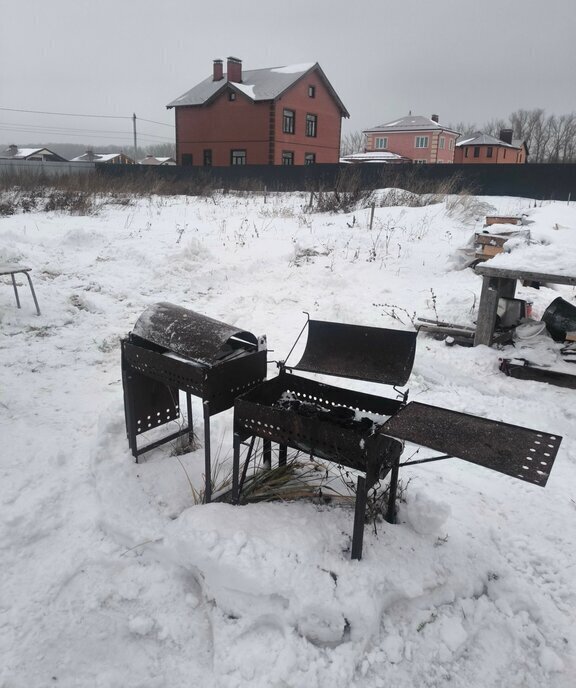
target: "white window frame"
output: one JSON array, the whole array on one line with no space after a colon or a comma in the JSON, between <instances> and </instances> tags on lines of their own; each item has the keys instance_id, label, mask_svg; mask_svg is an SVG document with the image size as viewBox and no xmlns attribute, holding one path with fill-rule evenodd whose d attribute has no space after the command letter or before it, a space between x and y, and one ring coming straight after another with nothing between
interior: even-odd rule
<instances>
[{"instance_id":1,"label":"white window frame","mask_svg":"<svg viewBox=\"0 0 576 688\"><path fill-rule=\"evenodd\" d=\"M386 149L388 148L388 137L375 137L375 148L379 150Z\"/></svg>"},{"instance_id":2,"label":"white window frame","mask_svg":"<svg viewBox=\"0 0 576 688\"><path fill-rule=\"evenodd\" d=\"M415 148L420 149L424 149L429 147L429 136L416 136L415 139Z\"/></svg>"},{"instance_id":3,"label":"white window frame","mask_svg":"<svg viewBox=\"0 0 576 688\"><path fill-rule=\"evenodd\" d=\"M444 150L445 148L445 138L444 136L440 136L439 139L439 149Z\"/></svg>"},{"instance_id":4,"label":"white window frame","mask_svg":"<svg viewBox=\"0 0 576 688\"><path fill-rule=\"evenodd\" d=\"M454 150L454 139L452 138L450 138L449 143L449 150Z\"/></svg>"}]
</instances>

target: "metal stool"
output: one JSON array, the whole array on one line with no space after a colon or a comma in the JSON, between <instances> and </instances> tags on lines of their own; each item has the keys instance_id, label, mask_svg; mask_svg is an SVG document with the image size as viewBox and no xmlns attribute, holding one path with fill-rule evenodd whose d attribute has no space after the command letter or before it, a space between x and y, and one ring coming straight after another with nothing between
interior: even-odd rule
<instances>
[{"instance_id":1,"label":"metal stool","mask_svg":"<svg viewBox=\"0 0 576 688\"><path fill-rule=\"evenodd\" d=\"M21 308L15 276L16 274L21 273L26 275L35 305L38 317L41 314L30 275L29 274L31 268L15 264L9 264L5 263L0 265L0 275L10 275L12 280L17 306L19 309Z\"/></svg>"}]
</instances>

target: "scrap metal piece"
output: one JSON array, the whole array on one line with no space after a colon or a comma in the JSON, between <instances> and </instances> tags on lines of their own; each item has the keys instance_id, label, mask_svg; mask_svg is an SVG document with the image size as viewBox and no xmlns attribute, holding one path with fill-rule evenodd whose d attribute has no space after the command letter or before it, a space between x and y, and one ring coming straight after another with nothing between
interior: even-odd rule
<instances>
[{"instance_id":1,"label":"scrap metal piece","mask_svg":"<svg viewBox=\"0 0 576 688\"><path fill-rule=\"evenodd\" d=\"M293 368L302 371L394 385L405 385L412 370L415 354L417 333L405 331L345 324L325 321L309 320L307 345L301 359Z\"/></svg>"},{"instance_id":2,"label":"scrap metal piece","mask_svg":"<svg viewBox=\"0 0 576 688\"><path fill-rule=\"evenodd\" d=\"M576 389L576 376L571 374L552 370L535 365L525 359L502 359L499 368L508 376L519 379L532 380L567 388Z\"/></svg>"},{"instance_id":3,"label":"scrap metal piece","mask_svg":"<svg viewBox=\"0 0 576 688\"><path fill-rule=\"evenodd\" d=\"M549 476L562 439L560 436L424 404L416 402L410 402L382 425L381 432L396 438L412 442L479 465L536 485L545 486Z\"/></svg>"}]
</instances>

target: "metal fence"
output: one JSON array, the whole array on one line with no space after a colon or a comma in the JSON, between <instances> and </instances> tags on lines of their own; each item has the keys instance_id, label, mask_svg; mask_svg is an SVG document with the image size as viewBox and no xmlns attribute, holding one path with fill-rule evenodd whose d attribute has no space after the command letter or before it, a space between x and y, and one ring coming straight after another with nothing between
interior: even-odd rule
<instances>
[{"instance_id":1,"label":"metal fence","mask_svg":"<svg viewBox=\"0 0 576 688\"><path fill-rule=\"evenodd\" d=\"M0 176L17 176L24 175L28 177L56 177L60 176L93 173L95 169L95 164L82 162L80 163L67 162L37 161L17 159L8 159L0 158Z\"/></svg>"},{"instance_id":2,"label":"metal fence","mask_svg":"<svg viewBox=\"0 0 576 688\"><path fill-rule=\"evenodd\" d=\"M576 200L576 164L452 165L381 164L371 163L354 165L344 164L323 164L303 166L271 166L263 165L209 168L180 166L164 167L153 167L110 165L97 165L97 173L114 179L149 179L226 189L284 191L307 191L330 190L340 185L356 184L363 188L382 188L391 187L411 189L423 193L445 189L452 192L468 191L479 195L500 196L517 196L537 199Z\"/></svg>"},{"instance_id":3,"label":"metal fence","mask_svg":"<svg viewBox=\"0 0 576 688\"><path fill-rule=\"evenodd\" d=\"M491 196L517 196L541 200L576 200L576 164L540 164L502 165L480 164L471 165L357 164L322 164L303 166L273 166L263 165L224 167L209 167L116 165L90 163L46 162L8 159L0 159L0 176L24 174L41 177L97 173L101 177L117 181L141 182L149 186L155 182L174 183L178 193L185 193L181 187L200 187L247 190L290 191L319 191L354 185L364 188L403 188L422 193L442 191L457 193L462 191Z\"/></svg>"}]
</instances>

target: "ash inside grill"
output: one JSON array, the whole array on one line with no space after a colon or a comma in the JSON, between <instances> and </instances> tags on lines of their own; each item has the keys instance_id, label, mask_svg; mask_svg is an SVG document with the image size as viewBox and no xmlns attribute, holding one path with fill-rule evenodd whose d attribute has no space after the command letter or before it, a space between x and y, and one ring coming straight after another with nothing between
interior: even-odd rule
<instances>
[{"instance_id":1,"label":"ash inside grill","mask_svg":"<svg viewBox=\"0 0 576 688\"><path fill-rule=\"evenodd\" d=\"M319 421L336 424L339 427L363 433L373 433L377 427L376 420L366 416L353 409L343 406L339 406L325 407L318 403L299 400L292 392L284 392L281 396L272 406L277 407L307 418L315 418ZM377 417L380 423L385 421L386 417Z\"/></svg>"}]
</instances>

